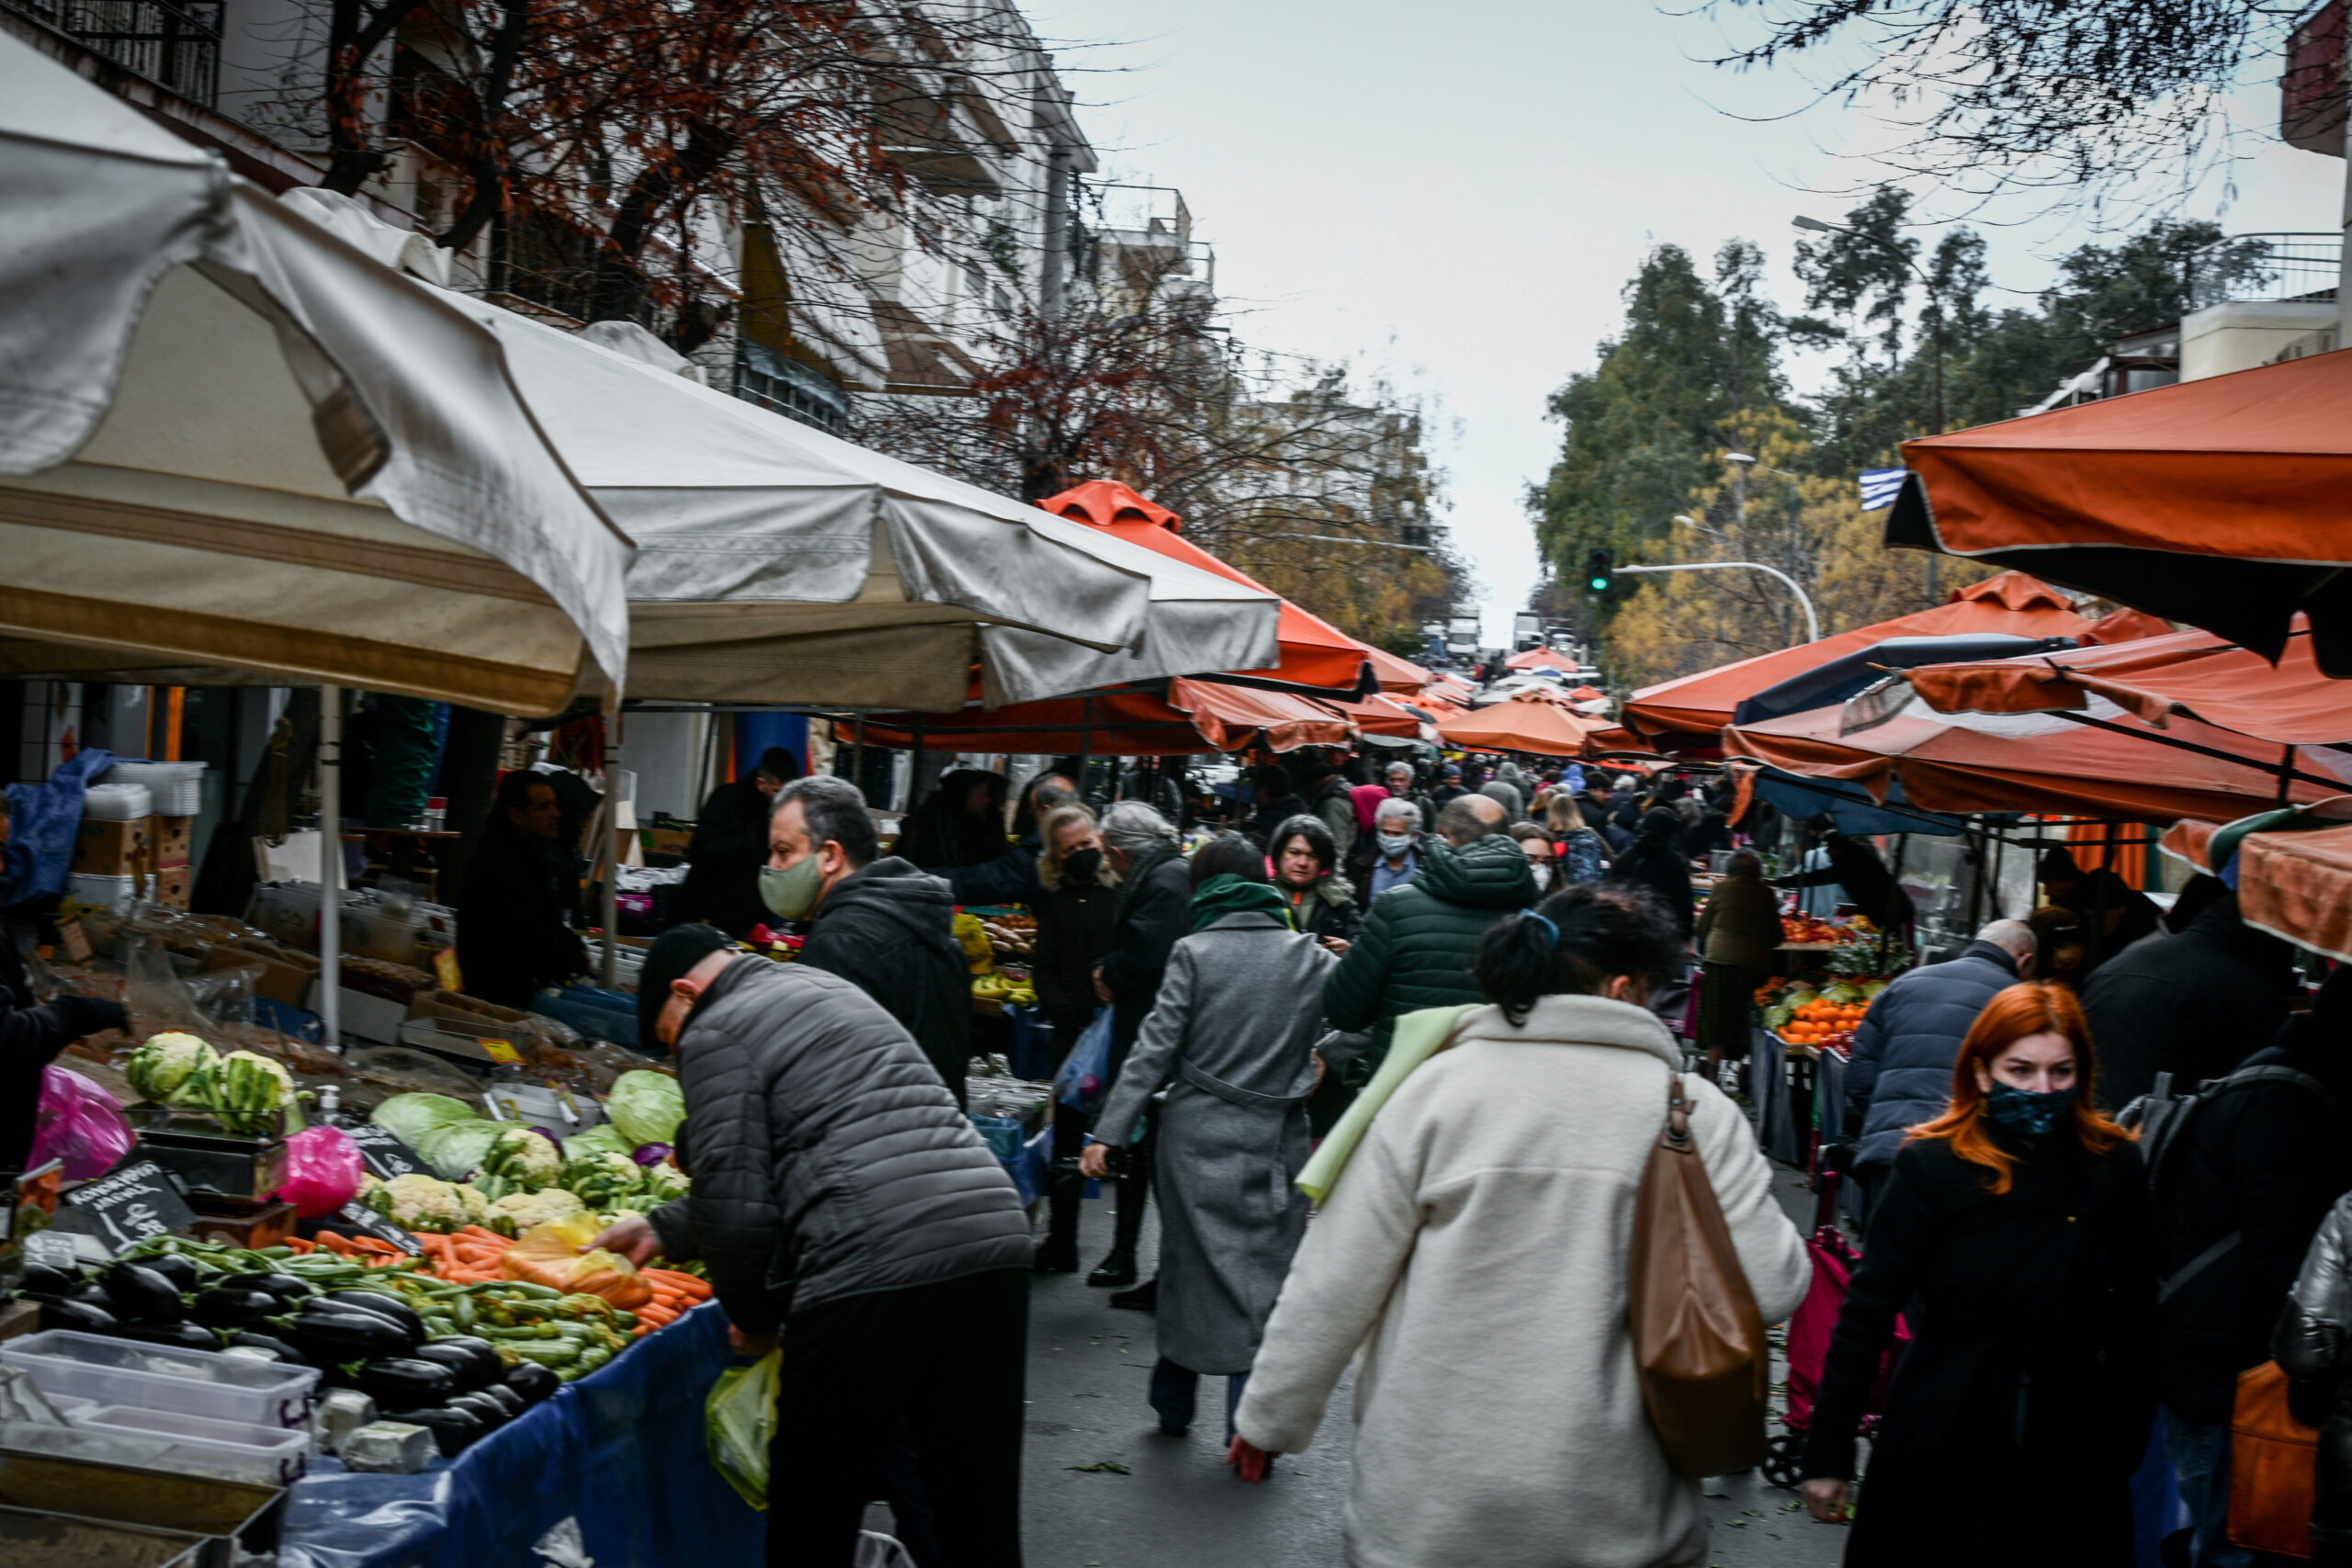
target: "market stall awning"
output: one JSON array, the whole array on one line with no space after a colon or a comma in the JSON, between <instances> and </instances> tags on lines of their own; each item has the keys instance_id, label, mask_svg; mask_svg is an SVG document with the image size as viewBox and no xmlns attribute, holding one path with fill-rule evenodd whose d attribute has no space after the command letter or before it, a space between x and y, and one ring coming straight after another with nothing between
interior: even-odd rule
<instances>
[{"instance_id":1,"label":"market stall awning","mask_svg":"<svg viewBox=\"0 0 2352 1568\"><path fill-rule=\"evenodd\" d=\"M1235 750L1256 741L1281 752L1306 745L1346 745L1351 739L1350 721L1325 705L1289 694L1174 678L1161 691L1136 687L989 708L974 705L944 713L890 713L869 716L862 728L865 743L892 747L966 751L1154 756Z\"/></svg>"},{"instance_id":2,"label":"market stall awning","mask_svg":"<svg viewBox=\"0 0 2352 1568\"><path fill-rule=\"evenodd\" d=\"M13 36L0 38L0 674L344 683L518 713L548 713L628 677L627 538L583 493L514 392L511 351L523 322L482 322L449 295L397 274Z\"/></svg>"},{"instance_id":3,"label":"market stall awning","mask_svg":"<svg viewBox=\"0 0 2352 1568\"><path fill-rule=\"evenodd\" d=\"M1378 694L1360 701L1323 700L1322 704L1344 716L1364 738L1382 738L1392 741L1415 741L1422 739L1426 721L1402 699Z\"/></svg>"},{"instance_id":4,"label":"market stall awning","mask_svg":"<svg viewBox=\"0 0 2352 1568\"><path fill-rule=\"evenodd\" d=\"M2322 673L2315 660L2309 628L2298 616L2274 664L2255 652L2206 631L2177 633L2114 646L2048 653L2031 657L1937 665L1911 670L1905 678L1925 702L1939 712L2087 712L2096 696L2160 728L2183 719L2281 744L2321 747L2352 744L2352 688ZM2352 782L2352 750L2343 754L2347 782Z\"/></svg>"},{"instance_id":5,"label":"market stall awning","mask_svg":"<svg viewBox=\"0 0 2352 1568\"><path fill-rule=\"evenodd\" d=\"M2054 714L1939 715L1900 685L1842 705L1725 729L1725 755L1747 757L1803 778L1855 782L1883 801L1897 780L1908 803L1927 812L2063 813L2120 820L2167 823L2184 817L2233 818L2279 800L2278 747L2211 729L2199 751L2175 750L2139 718L2113 708L2110 728L2085 728ZM2286 797L2297 803L2320 798L2340 786L2291 780Z\"/></svg>"},{"instance_id":6,"label":"market stall awning","mask_svg":"<svg viewBox=\"0 0 2352 1568\"><path fill-rule=\"evenodd\" d=\"M1911 472L1887 521L1886 542L1997 562L2211 631L2271 658L2281 652L2295 611L2311 615L2319 667L2334 676L2352 676L2352 529L2346 526L2346 496L2352 493L2352 353L2340 350L1908 442L1902 450Z\"/></svg>"},{"instance_id":7,"label":"market stall awning","mask_svg":"<svg viewBox=\"0 0 2352 1568\"><path fill-rule=\"evenodd\" d=\"M1432 673L1423 667L1368 644L1360 644L1366 659L1371 664L1381 691L1408 696L1417 694L1430 682Z\"/></svg>"},{"instance_id":8,"label":"market stall awning","mask_svg":"<svg viewBox=\"0 0 2352 1568\"><path fill-rule=\"evenodd\" d=\"M2256 829L2236 840L2230 874L2234 877L2241 916L2250 924L2341 962L2352 962L2352 795L2323 800L2287 822ZM2165 835L2162 847L2202 870L2211 870L2210 847L2223 825L2207 821L2183 820Z\"/></svg>"},{"instance_id":9,"label":"market stall awning","mask_svg":"<svg viewBox=\"0 0 2352 1568\"><path fill-rule=\"evenodd\" d=\"M1274 685L1306 695L1364 696L1382 688L1368 648L1288 601L1281 599L1275 653L1260 660L1200 664L1181 673L1201 676L1218 671L1245 682ZM1204 572L1218 575L1261 593L1270 592L1242 572L1182 537L1180 516L1116 481L1091 480L1039 502L1041 508ZM1072 690L1134 678L1108 662L1099 660L1094 680L1077 680L1087 661L1075 657L1068 661Z\"/></svg>"},{"instance_id":10,"label":"market stall awning","mask_svg":"<svg viewBox=\"0 0 2352 1568\"><path fill-rule=\"evenodd\" d=\"M1510 655L1505 661L1506 668L1513 670L1550 668L1574 676L1581 668L1575 660L1547 646L1539 646Z\"/></svg>"},{"instance_id":11,"label":"market stall awning","mask_svg":"<svg viewBox=\"0 0 2352 1568\"><path fill-rule=\"evenodd\" d=\"M1645 688L1627 698L1621 716L1626 727L1664 750L1713 752L1721 732L1743 700L1836 659L1894 637L2002 633L2030 637L2081 637L2092 624L2075 612L2064 595L2020 572L2007 572L1957 591L1945 604Z\"/></svg>"},{"instance_id":12,"label":"market stall awning","mask_svg":"<svg viewBox=\"0 0 2352 1568\"><path fill-rule=\"evenodd\" d=\"M1555 695L1525 691L1505 701L1441 721L1438 733L1447 742L1471 750L1521 752L1566 757L1582 756L1588 738L1611 728L1605 722L1579 716Z\"/></svg>"}]
</instances>

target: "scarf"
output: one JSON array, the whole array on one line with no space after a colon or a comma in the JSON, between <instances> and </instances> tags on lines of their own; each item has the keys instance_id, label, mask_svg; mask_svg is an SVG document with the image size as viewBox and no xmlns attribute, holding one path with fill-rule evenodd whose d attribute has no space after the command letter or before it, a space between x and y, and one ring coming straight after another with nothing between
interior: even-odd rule
<instances>
[{"instance_id":1,"label":"scarf","mask_svg":"<svg viewBox=\"0 0 2352 1568\"><path fill-rule=\"evenodd\" d=\"M1277 916L1287 929L1292 925L1288 902L1280 891L1269 884L1250 881L1232 874L1221 874L1207 880L1192 897L1192 931L1196 933L1222 917L1241 912L1262 912Z\"/></svg>"},{"instance_id":2,"label":"scarf","mask_svg":"<svg viewBox=\"0 0 2352 1568\"><path fill-rule=\"evenodd\" d=\"M1458 1021L1478 1004L1418 1010L1396 1018L1389 1051L1374 1077L1320 1143L1295 1181L1314 1204L1322 1205L1378 1110L1409 1074L1435 1053L1450 1037Z\"/></svg>"}]
</instances>

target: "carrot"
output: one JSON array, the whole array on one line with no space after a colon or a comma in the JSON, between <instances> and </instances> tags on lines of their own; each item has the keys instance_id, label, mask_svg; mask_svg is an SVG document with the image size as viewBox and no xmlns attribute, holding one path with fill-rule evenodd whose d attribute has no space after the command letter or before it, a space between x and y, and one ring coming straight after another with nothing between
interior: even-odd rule
<instances>
[{"instance_id":1,"label":"carrot","mask_svg":"<svg viewBox=\"0 0 2352 1568\"><path fill-rule=\"evenodd\" d=\"M713 1292L708 1283L694 1276L668 1269L646 1269L639 1272L658 1290L666 1286L696 1302L709 1299Z\"/></svg>"},{"instance_id":2,"label":"carrot","mask_svg":"<svg viewBox=\"0 0 2352 1568\"><path fill-rule=\"evenodd\" d=\"M288 1236L284 1243L295 1256L306 1255L316 1249L316 1244L309 1239L297 1236Z\"/></svg>"}]
</instances>

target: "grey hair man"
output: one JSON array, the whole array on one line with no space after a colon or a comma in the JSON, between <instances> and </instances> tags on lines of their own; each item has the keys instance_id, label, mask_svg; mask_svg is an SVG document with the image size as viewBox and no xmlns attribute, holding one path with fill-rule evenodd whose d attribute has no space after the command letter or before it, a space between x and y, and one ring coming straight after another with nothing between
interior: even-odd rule
<instances>
[{"instance_id":1,"label":"grey hair man","mask_svg":"<svg viewBox=\"0 0 2352 1568\"><path fill-rule=\"evenodd\" d=\"M1384 775L1385 784L1392 798L1410 802L1421 816L1418 829L1424 832L1434 830L1436 807L1426 793L1419 788L1413 766L1399 759L1388 764Z\"/></svg>"},{"instance_id":2,"label":"grey hair man","mask_svg":"<svg viewBox=\"0 0 2352 1568\"><path fill-rule=\"evenodd\" d=\"M970 980L966 958L953 931L955 899L946 883L897 856L878 857L878 839L862 792L846 779L821 775L786 783L778 792L769 828L770 861L761 873L760 894L773 916L813 921L798 962L847 978L884 1008L919 1044L960 1106L970 1050Z\"/></svg>"},{"instance_id":3,"label":"grey hair man","mask_svg":"<svg viewBox=\"0 0 2352 1568\"><path fill-rule=\"evenodd\" d=\"M1900 976L1872 1000L1858 1031L1847 1073L1843 1135L1855 1146L1850 1165L1865 1193L1874 1193L1905 1139L1905 1129L1939 1115L1950 1099L1952 1069L1960 1045L1986 1003L2001 989L2034 976L2035 939L2025 922L2001 919L1984 926L1958 958L1917 968Z\"/></svg>"}]
</instances>

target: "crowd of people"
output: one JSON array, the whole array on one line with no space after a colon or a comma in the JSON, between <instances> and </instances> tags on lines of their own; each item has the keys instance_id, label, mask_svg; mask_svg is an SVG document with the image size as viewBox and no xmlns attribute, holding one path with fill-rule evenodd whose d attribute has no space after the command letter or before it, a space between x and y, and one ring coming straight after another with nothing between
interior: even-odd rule
<instances>
[{"instance_id":1,"label":"crowd of people","mask_svg":"<svg viewBox=\"0 0 2352 1568\"><path fill-rule=\"evenodd\" d=\"M1828 892L1898 930L1900 888L1868 840L1805 824L1769 879L1730 781L1323 758L1261 765L1232 787L1104 801L1074 759L1023 781L950 772L886 856L863 797L846 780L755 775L767 852L747 878L766 920L808 922L797 964L740 954L714 908L655 942L642 981L648 1035L677 1054L695 1195L604 1238L632 1256L702 1257L746 1351L783 1328L773 1515L780 1561L847 1562L862 1502L886 1499L918 1563L1015 1563L1026 1280L1082 1270L1078 1222L1089 1181L1113 1193L1112 1245L1083 1277L1112 1306L1153 1313L1157 1352L1143 1400L1164 1433L1194 1425L1202 1378L1223 1378L1227 1459L1250 1482L1314 1438L1333 1387L1359 1351L1349 1559L1372 1565L1704 1562L1699 1483L1675 1472L1647 1424L1624 1312L1635 1206L1671 1073L1686 1066L1690 1127L1756 1310L1778 1322L1806 1294L1812 1265L1736 1096L1783 906ZM2333 980L2300 1012L2287 946L2244 925L2229 889L2201 878L2170 909L2055 851L2040 864L2045 906L1888 985L1860 1023L1827 1165L1853 1176L1866 1228L1801 1448L1804 1499L1818 1518L1851 1518L1849 1563L2136 1562L2169 1486L2188 1517L2179 1562L2228 1568L2267 1561L2229 1542L2231 1416L2241 1372L2277 1356L2309 1418L2327 1422L2317 1540L2352 1555L2352 1163L2339 1109L2352 1100L2352 990ZM1035 915L1035 986L1059 1047L1106 1033L1100 1099L1057 1104L1040 1225L959 1111L971 1022L953 907L1012 886ZM2127 1101L2217 1078L2151 1146L2125 1129ZM1695 919L1692 874L1712 846L1729 852ZM1328 1157L1313 1214L1298 1179Z\"/></svg>"}]
</instances>

